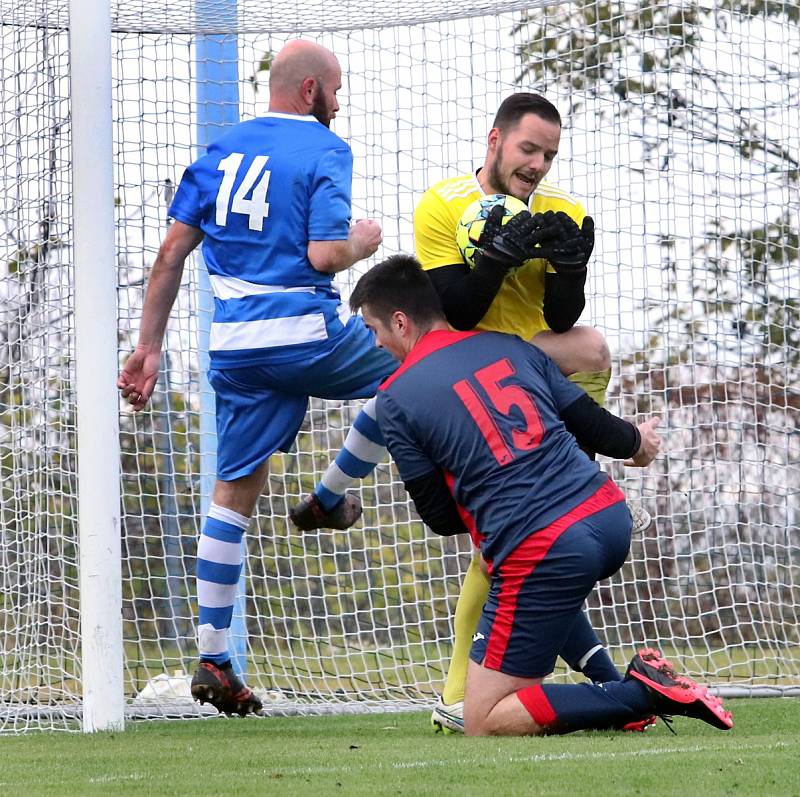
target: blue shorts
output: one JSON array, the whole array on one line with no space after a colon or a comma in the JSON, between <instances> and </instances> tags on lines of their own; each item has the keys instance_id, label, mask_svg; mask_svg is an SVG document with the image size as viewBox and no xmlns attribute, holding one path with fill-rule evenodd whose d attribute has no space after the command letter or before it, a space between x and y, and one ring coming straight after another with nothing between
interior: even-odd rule
<instances>
[{"instance_id":1,"label":"blue shorts","mask_svg":"<svg viewBox=\"0 0 800 797\"><path fill-rule=\"evenodd\" d=\"M288 451L295 439L305 416L310 396L338 400L373 397L378 385L398 367L398 363L386 350L377 348L373 334L365 326L360 316L353 316L348 321L344 334L333 348L321 351L319 355L299 361L234 369L210 369L208 375L216 396L217 454L217 477L225 482L250 475L277 450Z\"/></svg>"},{"instance_id":2,"label":"blue shorts","mask_svg":"<svg viewBox=\"0 0 800 797\"><path fill-rule=\"evenodd\" d=\"M631 531L631 516L618 488L610 480L585 502L546 528L537 531L526 539L503 560L492 574L490 592L473 641L470 658L485 667L513 676L528 678L545 677L551 673L586 599L598 581L609 577L621 567L629 551ZM592 512L580 518L581 508ZM600 510L585 506L593 502Z\"/></svg>"}]
</instances>

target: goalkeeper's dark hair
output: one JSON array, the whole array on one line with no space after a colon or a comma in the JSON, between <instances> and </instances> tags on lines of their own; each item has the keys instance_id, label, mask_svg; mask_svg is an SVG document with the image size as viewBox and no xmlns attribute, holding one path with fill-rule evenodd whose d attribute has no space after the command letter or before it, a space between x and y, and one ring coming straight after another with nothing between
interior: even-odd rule
<instances>
[{"instance_id":1,"label":"goalkeeper's dark hair","mask_svg":"<svg viewBox=\"0 0 800 797\"><path fill-rule=\"evenodd\" d=\"M445 318L440 299L427 274L421 267L418 261L412 256L399 254L390 257L376 265L360 278L350 297L350 307L355 313L367 304L371 313L385 323L395 311L402 311L419 326L423 328Z\"/></svg>"},{"instance_id":2,"label":"goalkeeper's dark hair","mask_svg":"<svg viewBox=\"0 0 800 797\"><path fill-rule=\"evenodd\" d=\"M506 98L499 107L493 122L493 127L505 131L515 128L526 114L533 114L547 121L561 125L562 121L558 110L551 102L541 95L533 93L517 93Z\"/></svg>"}]
</instances>

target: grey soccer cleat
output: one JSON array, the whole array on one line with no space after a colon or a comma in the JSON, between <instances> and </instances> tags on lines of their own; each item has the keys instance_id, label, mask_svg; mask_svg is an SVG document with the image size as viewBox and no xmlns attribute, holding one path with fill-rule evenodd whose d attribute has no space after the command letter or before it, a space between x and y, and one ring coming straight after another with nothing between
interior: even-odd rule
<instances>
[{"instance_id":1,"label":"grey soccer cleat","mask_svg":"<svg viewBox=\"0 0 800 797\"><path fill-rule=\"evenodd\" d=\"M220 667L210 662L202 661L192 678L191 689L192 697L202 705L207 702L214 706L220 713L231 714L238 714L243 717L249 713L258 714L262 708L262 703L246 685L234 673L230 662Z\"/></svg>"},{"instance_id":2,"label":"grey soccer cleat","mask_svg":"<svg viewBox=\"0 0 800 797\"><path fill-rule=\"evenodd\" d=\"M362 513L362 506L358 497L349 493L331 510L326 513L315 494L311 493L303 498L297 506L290 508L289 517L293 523L299 530L308 531L324 528L344 530L351 527L360 517Z\"/></svg>"}]
</instances>

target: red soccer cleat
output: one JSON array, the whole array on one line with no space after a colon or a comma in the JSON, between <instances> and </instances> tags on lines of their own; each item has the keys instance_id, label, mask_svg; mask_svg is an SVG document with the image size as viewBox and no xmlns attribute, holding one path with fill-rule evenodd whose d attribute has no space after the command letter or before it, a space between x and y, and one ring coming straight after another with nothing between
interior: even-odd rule
<instances>
[{"instance_id":1,"label":"red soccer cleat","mask_svg":"<svg viewBox=\"0 0 800 797\"><path fill-rule=\"evenodd\" d=\"M688 677L677 674L669 661L664 658L659 650L646 648L639 651L633 658L626 671L626 679L635 678L645 685L653 698L653 711L659 714L682 715L702 720L724 731L733 727L732 714L724 708L720 699L710 694L706 688L696 683Z\"/></svg>"},{"instance_id":2,"label":"red soccer cleat","mask_svg":"<svg viewBox=\"0 0 800 797\"><path fill-rule=\"evenodd\" d=\"M627 732L640 733L644 733L657 724L657 716L652 715L640 720L629 722L621 727L621 730Z\"/></svg>"}]
</instances>

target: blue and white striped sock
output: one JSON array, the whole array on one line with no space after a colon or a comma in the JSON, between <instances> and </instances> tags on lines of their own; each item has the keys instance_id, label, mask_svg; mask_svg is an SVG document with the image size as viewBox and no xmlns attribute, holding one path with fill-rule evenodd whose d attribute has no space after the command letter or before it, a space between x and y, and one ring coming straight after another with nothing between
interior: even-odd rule
<instances>
[{"instance_id":1,"label":"blue and white striped sock","mask_svg":"<svg viewBox=\"0 0 800 797\"><path fill-rule=\"evenodd\" d=\"M325 473L314 491L325 511L329 511L340 502L346 490L353 482L364 478L374 469L377 464L385 459L387 454L385 443L376 419L376 399L373 397L364 404L346 438L343 447Z\"/></svg>"},{"instance_id":2,"label":"blue and white striped sock","mask_svg":"<svg viewBox=\"0 0 800 797\"><path fill-rule=\"evenodd\" d=\"M200 657L218 664L226 662L230 657L228 646L228 634L237 593L237 587L243 564L241 541L249 523L249 518L212 502L198 543L197 560L197 592L199 608L198 647Z\"/></svg>"}]
</instances>

